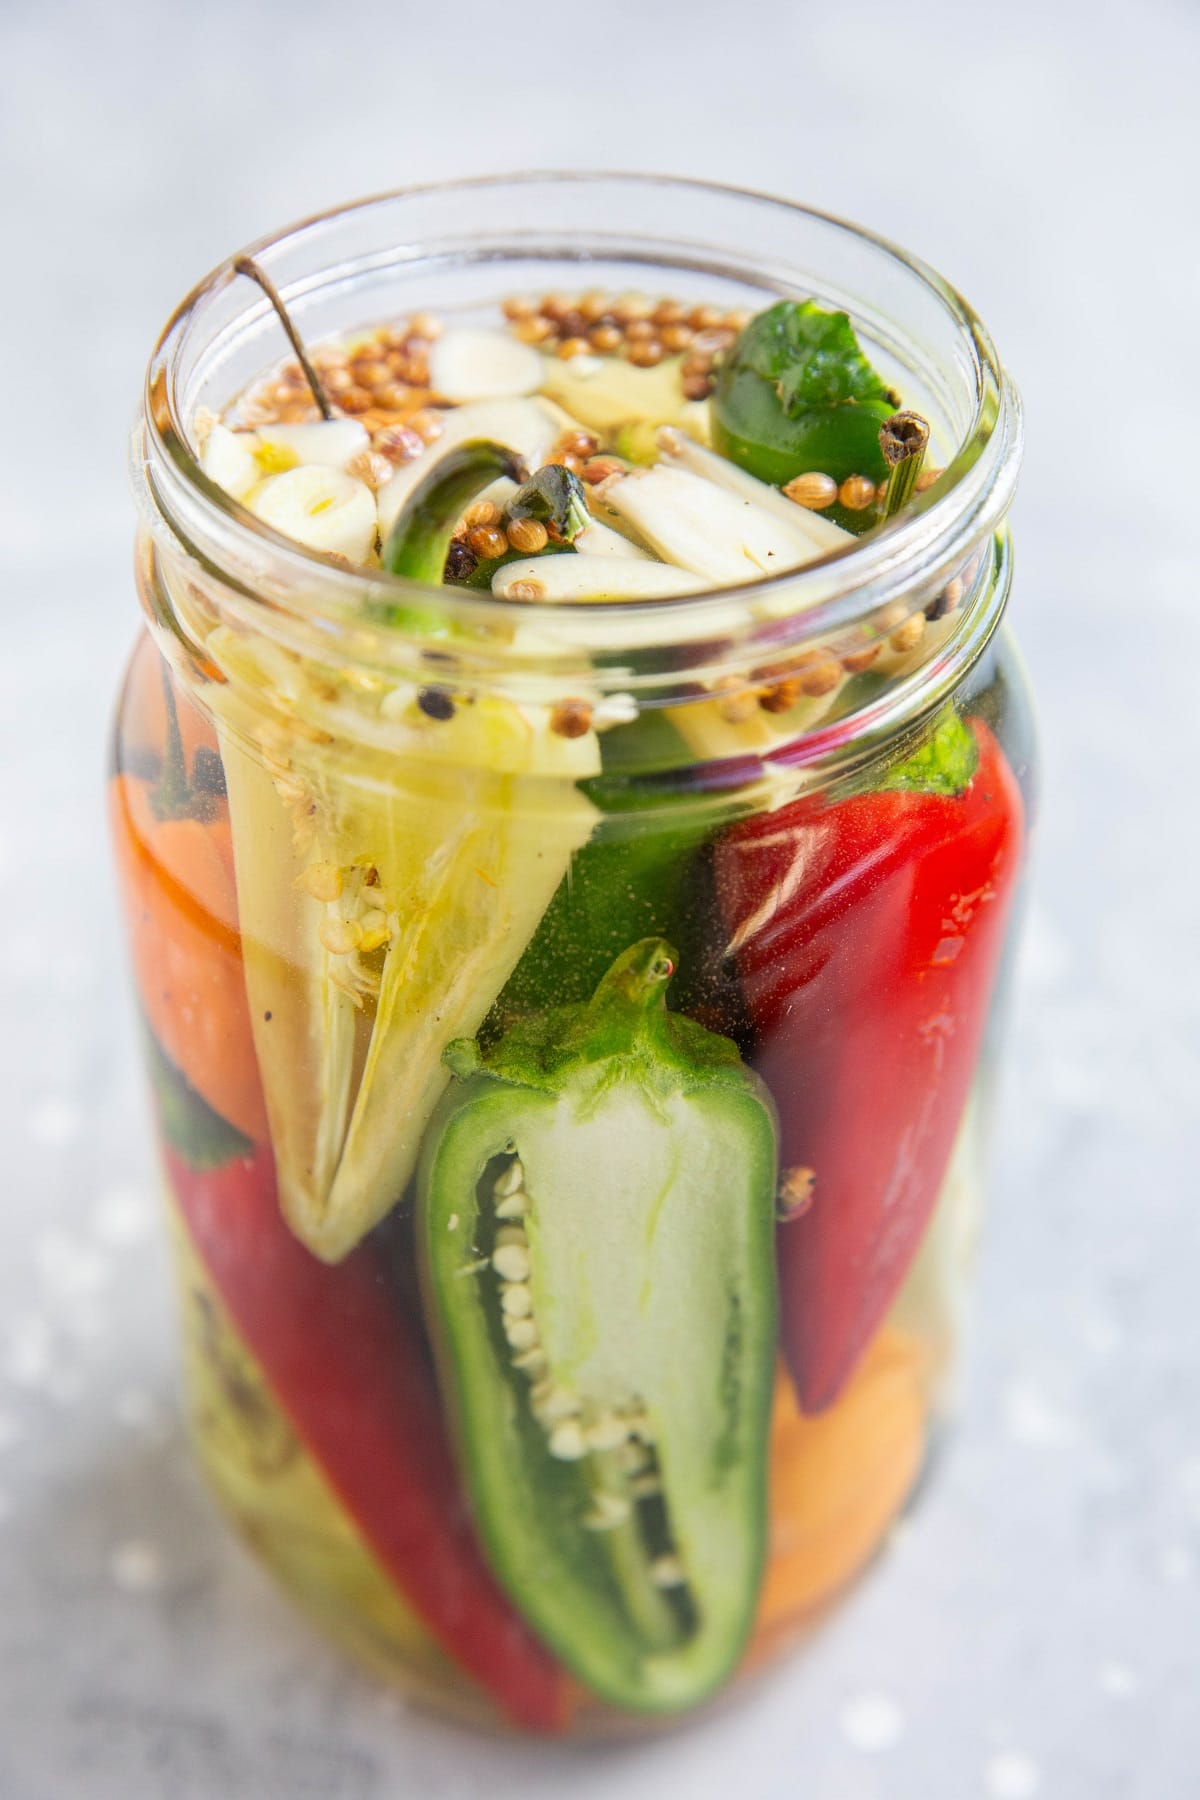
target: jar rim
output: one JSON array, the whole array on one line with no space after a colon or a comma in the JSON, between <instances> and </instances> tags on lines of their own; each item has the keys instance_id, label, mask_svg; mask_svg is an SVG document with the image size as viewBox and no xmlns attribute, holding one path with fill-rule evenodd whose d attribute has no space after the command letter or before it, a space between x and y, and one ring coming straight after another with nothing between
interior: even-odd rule
<instances>
[{"instance_id":1,"label":"jar rim","mask_svg":"<svg viewBox=\"0 0 1200 1800\"><path fill-rule=\"evenodd\" d=\"M152 354L132 444L134 486L145 524L250 602L266 600L277 623L291 613L301 627L353 635L349 658L388 668L412 659L413 647L394 626L364 626L379 604L429 607L432 593L449 622L462 624L476 645L473 679L499 678L515 661L501 646L504 626L536 623L538 639L575 647L575 655L533 654L544 674L600 649L613 650L614 686L630 686L630 666L650 641L658 647L655 675L662 675L662 649L720 638L726 667L861 623L916 586L951 574L1004 519L1015 487L1021 451L1021 407L1015 384L1000 363L990 335L969 303L929 265L881 235L831 214L757 189L673 175L604 170L535 170L408 185L310 215L231 254L199 281L173 312ZM769 208L782 218L830 227L902 269L938 301L967 349L975 392L974 417L935 485L915 497L903 517L792 570L677 597L580 603L519 600L427 586L377 570L347 567L282 536L205 475L191 441L183 378L184 357L208 307L239 277L234 262L245 255L269 263L334 225L395 204L482 191L607 184ZM284 301L355 275L345 261L297 281L278 281ZM762 287L762 274L734 257L722 262L724 272ZM248 282L242 319L262 318L267 302ZM397 244L394 255L412 264L411 245ZM786 295L788 282L776 275L771 284Z\"/></svg>"}]
</instances>

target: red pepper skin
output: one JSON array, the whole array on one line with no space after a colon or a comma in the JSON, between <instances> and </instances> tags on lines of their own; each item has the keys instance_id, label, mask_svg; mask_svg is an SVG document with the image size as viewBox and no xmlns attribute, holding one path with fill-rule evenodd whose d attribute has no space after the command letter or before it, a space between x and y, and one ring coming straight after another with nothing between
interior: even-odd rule
<instances>
[{"instance_id":1,"label":"red pepper skin","mask_svg":"<svg viewBox=\"0 0 1200 1800\"><path fill-rule=\"evenodd\" d=\"M898 1291L936 1201L975 1071L1022 857L1023 805L1018 784L988 726L974 720L979 757L974 776L960 795L880 790L826 806L806 798L734 826L717 844L717 881L722 914L758 1042L753 1064L769 1085L780 1111L783 1167L808 1167L816 1174L812 1206L778 1228L778 1257L784 1349L805 1411L819 1412L836 1399Z\"/></svg>"},{"instance_id":2,"label":"red pepper skin","mask_svg":"<svg viewBox=\"0 0 1200 1800\"><path fill-rule=\"evenodd\" d=\"M369 1244L332 1268L317 1261L295 1240L280 1216L270 1152L261 1147L216 1169L196 1169L164 1143L166 1174L194 1242L239 1333L262 1367L281 1406L382 1564L449 1654L488 1690L516 1723L541 1734L561 1731L567 1723L569 1683L561 1668L527 1631L482 1561L449 1449L423 1342L397 1303Z\"/></svg>"}]
</instances>

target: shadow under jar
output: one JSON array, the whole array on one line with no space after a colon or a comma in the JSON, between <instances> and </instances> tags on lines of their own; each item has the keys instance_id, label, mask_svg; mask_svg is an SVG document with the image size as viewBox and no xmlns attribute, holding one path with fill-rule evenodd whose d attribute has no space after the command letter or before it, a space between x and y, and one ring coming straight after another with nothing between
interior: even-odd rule
<instances>
[{"instance_id":1,"label":"shadow under jar","mask_svg":"<svg viewBox=\"0 0 1200 1800\"><path fill-rule=\"evenodd\" d=\"M452 416L436 386L438 329L504 331L545 358L560 467L582 468L597 449L649 461L661 421L703 439L711 389L742 320L787 297L848 311L869 360L931 427L928 479L903 512L774 574L655 599L585 603L419 584L295 544L210 477L213 420L302 422L317 415L262 292L226 263L182 304L155 353L134 441L143 630L121 697L109 800L179 1267L190 1418L199 1455L221 1503L259 1555L332 1635L417 1697L467 1720L549 1733L633 1731L710 1701L804 1635L878 1552L918 1484L952 1397L962 1300L977 1226L997 1009L1029 826L1031 739L1023 677L1000 627L1011 575L1004 521L1020 455L1018 401L978 320L933 272L853 227L763 196L632 176L536 177L404 191L312 221L254 249L342 408L400 468L430 463ZM612 374L590 366L613 353L675 397L560 442ZM362 463L381 508L392 471ZM286 467L265 431L258 476Z\"/></svg>"}]
</instances>

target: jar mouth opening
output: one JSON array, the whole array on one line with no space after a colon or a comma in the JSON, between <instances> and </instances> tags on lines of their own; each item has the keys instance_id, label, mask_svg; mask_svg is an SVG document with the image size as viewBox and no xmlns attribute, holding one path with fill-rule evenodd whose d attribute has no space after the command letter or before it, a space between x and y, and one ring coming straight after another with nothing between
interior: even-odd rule
<instances>
[{"instance_id":1,"label":"jar mouth opening","mask_svg":"<svg viewBox=\"0 0 1200 1800\"><path fill-rule=\"evenodd\" d=\"M354 635L357 658L392 664L396 629L366 623L378 605L438 603L448 620L483 638L515 623L536 624L541 637L586 648L625 647L635 659L651 642L660 649L720 637L734 658L760 641L773 649L852 626L915 585L952 571L979 540L998 527L1010 505L1020 458L1020 401L986 329L966 300L928 265L885 238L833 215L754 189L687 178L617 171L529 171L406 186L312 215L231 254L196 285L169 319L152 356L133 442L134 484L146 523L248 599ZM514 269L549 253L586 271L599 255L661 271L674 267L754 286L765 298L809 297L813 284L790 276L785 262L768 269L722 244L669 237L671 200L766 208L782 229L806 224L848 241L914 283L936 304L953 336L957 378L974 386L974 410L936 484L914 498L902 517L794 570L669 598L554 603L435 588L377 570L346 567L283 536L218 487L202 470L192 439L197 356L221 363L234 340L270 313L266 300L233 266L237 256L251 255L270 271L289 309L313 295L342 291L388 270L400 275L437 262ZM297 274L340 228L406 204L449 202L475 194L601 189L605 184L662 200L654 235L589 228L587 208L573 233L550 227L542 244L525 228L448 247L396 237L384 248L326 258ZM247 291L233 318L210 322L209 313L236 283ZM871 322L886 339L888 320L883 310ZM211 322L220 328L207 345L199 341Z\"/></svg>"}]
</instances>

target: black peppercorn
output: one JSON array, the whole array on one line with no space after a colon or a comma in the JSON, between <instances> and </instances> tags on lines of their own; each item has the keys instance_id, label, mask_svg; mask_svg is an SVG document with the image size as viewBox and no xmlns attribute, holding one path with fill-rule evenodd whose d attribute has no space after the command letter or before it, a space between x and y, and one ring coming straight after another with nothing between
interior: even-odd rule
<instances>
[{"instance_id":1,"label":"black peppercorn","mask_svg":"<svg viewBox=\"0 0 1200 1800\"><path fill-rule=\"evenodd\" d=\"M450 719L454 713L454 704L451 694L447 689L437 686L428 686L420 690L417 699L418 706L428 716L433 719L443 721Z\"/></svg>"},{"instance_id":2,"label":"black peppercorn","mask_svg":"<svg viewBox=\"0 0 1200 1800\"><path fill-rule=\"evenodd\" d=\"M451 585L465 582L478 568L478 557L466 542L460 539L453 539L449 544L443 572L443 581Z\"/></svg>"}]
</instances>

